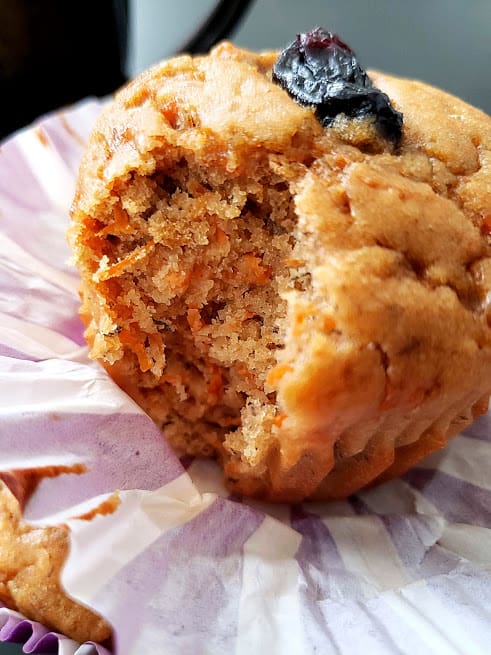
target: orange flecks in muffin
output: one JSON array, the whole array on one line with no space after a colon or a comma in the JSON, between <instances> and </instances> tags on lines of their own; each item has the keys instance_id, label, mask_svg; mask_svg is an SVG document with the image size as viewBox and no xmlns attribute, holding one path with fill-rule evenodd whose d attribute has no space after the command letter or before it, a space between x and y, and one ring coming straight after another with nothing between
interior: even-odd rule
<instances>
[{"instance_id":1,"label":"orange flecks in muffin","mask_svg":"<svg viewBox=\"0 0 491 655\"><path fill-rule=\"evenodd\" d=\"M323 129L312 110L297 104L270 79L275 56L241 52L229 44L200 59L180 58L159 67L125 89L99 123L85 159L74 206L72 240L83 276L84 316L90 332L99 331L94 355L106 360L147 411L165 428L170 444L190 454L219 455L233 491L278 500L300 500L316 492L323 498L347 495L379 475L419 426L452 419L448 436L467 422L466 404L488 394L491 348L489 303L491 215L483 155L491 142L489 119L426 87L375 74L381 88L408 114L404 139L397 150L375 134L372 123L344 121ZM145 242L159 240L147 259ZM392 433L401 420L402 441ZM270 103L256 102L267 93Z\"/></svg>"},{"instance_id":2,"label":"orange flecks in muffin","mask_svg":"<svg viewBox=\"0 0 491 655\"><path fill-rule=\"evenodd\" d=\"M350 162L343 154L338 154L334 159L334 163L337 167L341 169L346 167Z\"/></svg>"},{"instance_id":3,"label":"orange flecks in muffin","mask_svg":"<svg viewBox=\"0 0 491 655\"><path fill-rule=\"evenodd\" d=\"M294 370L293 366L286 364L279 364L270 370L267 377L267 383L272 387L277 387L284 375Z\"/></svg>"},{"instance_id":4,"label":"orange flecks in muffin","mask_svg":"<svg viewBox=\"0 0 491 655\"><path fill-rule=\"evenodd\" d=\"M255 377L251 370L244 364L243 363L239 363L236 367L236 373L241 377L245 379L251 384L255 386L256 386L255 379Z\"/></svg>"},{"instance_id":5,"label":"orange flecks in muffin","mask_svg":"<svg viewBox=\"0 0 491 655\"><path fill-rule=\"evenodd\" d=\"M274 425L278 428L280 428L287 417L287 414L283 413L278 413L280 414L275 415L273 419L273 425Z\"/></svg>"},{"instance_id":6,"label":"orange flecks in muffin","mask_svg":"<svg viewBox=\"0 0 491 655\"><path fill-rule=\"evenodd\" d=\"M163 347L163 343L162 336L156 333L147 335L147 336L150 346L158 349L162 349Z\"/></svg>"},{"instance_id":7,"label":"orange flecks in muffin","mask_svg":"<svg viewBox=\"0 0 491 655\"><path fill-rule=\"evenodd\" d=\"M187 311L187 320L190 328L193 333L198 331L204 327L205 325L201 317L200 311L196 308L189 308Z\"/></svg>"},{"instance_id":8,"label":"orange flecks in muffin","mask_svg":"<svg viewBox=\"0 0 491 655\"><path fill-rule=\"evenodd\" d=\"M117 325L121 320L124 321L131 320L133 317L133 308L129 305L125 305L122 304L118 306L117 314L114 314L114 312L110 312L110 314L113 314L114 321ZM105 282L107 283L113 280L109 280Z\"/></svg>"},{"instance_id":9,"label":"orange flecks in muffin","mask_svg":"<svg viewBox=\"0 0 491 655\"><path fill-rule=\"evenodd\" d=\"M137 358L141 371L144 372L149 371L153 365L153 361L148 355L144 346L138 336L139 330L136 328L131 331L127 330L122 330L119 335L119 339L121 343L129 347L129 349L133 351Z\"/></svg>"},{"instance_id":10,"label":"orange flecks in muffin","mask_svg":"<svg viewBox=\"0 0 491 655\"><path fill-rule=\"evenodd\" d=\"M85 246L89 248L93 251L95 256L99 259L106 253L104 251L105 241L98 236L104 225L98 219L88 216L83 220L83 231L85 232L84 241Z\"/></svg>"},{"instance_id":11,"label":"orange flecks in muffin","mask_svg":"<svg viewBox=\"0 0 491 655\"><path fill-rule=\"evenodd\" d=\"M491 236L491 215L488 215L483 218L481 225L481 233L486 236Z\"/></svg>"},{"instance_id":12,"label":"orange flecks in muffin","mask_svg":"<svg viewBox=\"0 0 491 655\"><path fill-rule=\"evenodd\" d=\"M119 276L123 274L135 264L143 260L152 251L155 246L155 242L151 241L150 242L134 250L126 257L120 261L100 271L97 275L97 279L100 281L104 281L110 278Z\"/></svg>"},{"instance_id":13,"label":"orange flecks in muffin","mask_svg":"<svg viewBox=\"0 0 491 655\"><path fill-rule=\"evenodd\" d=\"M178 122L179 112L177 104L175 101L171 100L164 105L161 109L161 114L165 117L169 124L173 129L176 129Z\"/></svg>"},{"instance_id":14,"label":"orange flecks in muffin","mask_svg":"<svg viewBox=\"0 0 491 655\"><path fill-rule=\"evenodd\" d=\"M191 277L195 283L200 284L209 278L212 272L209 266L205 264L194 264L190 278Z\"/></svg>"},{"instance_id":15,"label":"orange flecks in muffin","mask_svg":"<svg viewBox=\"0 0 491 655\"><path fill-rule=\"evenodd\" d=\"M134 233L135 228L131 225L128 213L122 208L120 204L115 204L113 212L113 222L102 229L99 233L101 236L109 234L117 235L124 234L130 234Z\"/></svg>"},{"instance_id":16,"label":"orange flecks in muffin","mask_svg":"<svg viewBox=\"0 0 491 655\"><path fill-rule=\"evenodd\" d=\"M301 260L294 258L287 258L284 260L286 266L292 268L298 268L306 264L305 263L305 262Z\"/></svg>"},{"instance_id":17,"label":"orange flecks in muffin","mask_svg":"<svg viewBox=\"0 0 491 655\"><path fill-rule=\"evenodd\" d=\"M246 253L241 258L238 265L240 274L250 283L262 286L268 283L271 278L272 268L264 264L261 257L253 253Z\"/></svg>"},{"instance_id":18,"label":"orange flecks in muffin","mask_svg":"<svg viewBox=\"0 0 491 655\"><path fill-rule=\"evenodd\" d=\"M217 226L215 233L215 237L216 243L220 246L225 246L229 243L229 239L225 232L219 227Z\"/></svg>"},{"instance_id":19,"label":"orange flecks in muffin","mask_svg":"<svg viewBox=\"0 0 491 655\"><path fill-rule=\"evenodd\" d=\"M105 250L105 245L104 240L97 236L93 236L85 240L85 245L92 250L99 260L101 259L104 254L106 254ZM91 265L91 268L95 269L97 265L96 265L94 261L93 268Z\"/></svg>"},{"instance_id":20,"label":"orange flecks in muffin","mask_svg":"<svg viewBox=\"0 0 491 655\"><path fill-rule=\"evenodd\" d=\"M323 326L325 333L330 332L336 328L336 324L332 317L328 316L324 316L323 321Z\"/></svg>"},{"instance_id":21,"label":"orange flecks in muffin","mask_svg":"<svg viewBox=\"0 0 491 655\"><path fill-rule=\"evenodd\" d=\"M306 320L310 317L315 316L319 314L319 310L312 305L306 305L297 311L294 316L294 322L292 332L293 336L298 336L303 331L305 324Z\"/></svg>"},{"instance_id":22,"label":"orange flecks in muffin","mask_svg":"<svg viewBox=\"0 0 491 655\"><path fill-rule=\"evenodd\" d=\"M213 364L210 364L211 372L207 390L207 400L210 405L214 405L218 403L221 394L223 389L223 379L221 371L219 367Z\"/></svg>"},{"instance_id":23,"label":"orange flecks in muffin","mask_svg":"<svg viewBox=\"0 0 491 655\"><path fill-rule=\"evenodd\" d=\"M83 221L83 227L86 228L88 235L92 234L97 233L102 229L103 223L97 219L90 216L86 216Z\"/></svg>"}]
</instances>

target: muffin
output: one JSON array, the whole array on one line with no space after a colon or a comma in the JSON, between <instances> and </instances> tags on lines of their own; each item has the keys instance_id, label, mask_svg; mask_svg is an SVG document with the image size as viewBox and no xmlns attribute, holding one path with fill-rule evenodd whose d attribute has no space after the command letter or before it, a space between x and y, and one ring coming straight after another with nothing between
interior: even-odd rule
<instances>
[{"instance_id":1,"label":"muffin","mask_svg":"<svg viewBox=\"0 0 491 655\"><path fill-rule=\"evenodd\" d=\"M18 471L0 474L0 603L29 617L80 642L89 640L110 645L111 628L102 617L68 597L60 582L61 570L69 551L69 529L64 525L45 527L30 526L22 517L22 509L29 492L35 484L34 477L26 472Z\"/></svg>"},{"instance_id":2,"label":"muffin","mask_svg":"<svg viewBox=\"0 0 491 655\"><path fill-rule=\"evenodd\" d=\"M252 53L224 42L205 56L180 56L156 65L121 90L96 123L81 165L69 234L75 262L81 274L82 316L91 353L163 430L164 435L179 452L219 459L231 492L274 501L343 498L365 486L400 475L486 411L491 385L491 335L488 310L491 287L491 120L485 114L446 93L422 83L362 70L350 48L330 33L319 29L301 36L282 53Z\"/></svg>"}]
</instances>

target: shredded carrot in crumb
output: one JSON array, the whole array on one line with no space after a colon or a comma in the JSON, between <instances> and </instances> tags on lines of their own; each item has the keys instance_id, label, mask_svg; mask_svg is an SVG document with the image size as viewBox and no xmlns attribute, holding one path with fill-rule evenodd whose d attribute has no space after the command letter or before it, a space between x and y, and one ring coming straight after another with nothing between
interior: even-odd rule
<instances>
[{"instance_id":1,"label":"shredded carrot in crumb","mask_svg":"<svg viewBox=\"0 0 491 655\"><path fill-rule=\"evenodd\" d=\"M84 245L91 249L94 253L96 257L100 259L105 253L104 250L106 244L104 240L96 236L89 237L84 240Z\"/></svg>"},{"instance_id":2,"label":"shredded carrot in crumb","mask_svg":"<svg viewBox=\"0 0 491 655\"><path fill-rule=\"evenodd\" d=\"M91 217L87 217L82 221L82 226L85 227L84 235L90 235L82 237L82 244L94 251L94 254L100 259L105 253L104 249L107 244L104 239L101 239L98 234L104 225L98 219Z\"/></svg>"},{"instance_id":3,"label":"shredded carrot in crumb","mask_svg":"<svg viewBox=\"0 0 491 655\"><path fill-rule=\"evenodd\" d=\"M240 330L242 326L244 321L234 320L236 321L228 321L227 324L228 329L233 331L238 330Z\"/></svg>"},{"instance_id":4,"label":"shredded carrot in crumb","mask_svg":"<svg viewBox=\"0 0 491 655\"><path fill-rule=\"evenodd\" d=\"M491 236L491 215L488 215L483 218L483 220L481 224L481 233L486 236Z\"/></svg>"},{"instance_id":5,"label":"shredded carrot in crumb","mask_svg":"<svg viewBox=\"0 0 491 655\"><path fill-rule=\"evenodd\" d=\"M164 349L163 348L163 342L162 337L160 334L154 333L147 336L150 346L154 347L160 350Z\"/></svg>"},{"instance_id":6,"label":"shredded carrot in crumb","mask_svg":"<svg viewBox=\"0 0 491 655\"><path fill-rule=\"evenodd\" d=\"M237 374L244 378L249 382L255 385L255 379L253 374L250 370L245 364L241 363L237 365L236 370Z\"/></svg>"},{"instance_id":7,"label":"shredded carrot in crumb","mask_svg":"<svg viewBox=\"0 0 491 655\"><path fill-rule=\"evenodd\" d=\"M270 370L267 377L267 384L273 387L276 387L286 373L292 372L294 369L292 365L286 364L279 364Z\"/></svg>"},{"instance_id":8,"label":"shredded carrot in crumb","mask_svg":"<svg viewBox=\"0 0 491 655\"><path fill-rule=\"evenodd\" d=\"M127 257L103 270L97 274L98 281L104 281L110 278L118 276L124 273L129 268L136 263L144 259L151 251L156 244L152 241L132 251Z\"/></svg>"},{"instance_id":9,"label":"shredded carrot in crumb","mask_svg":"<svg viewBox=\"0 0 491 655\"><path fill-rule=\"evenodd\" d=\"M140 105L150 96L150 92L148 88L140 86L139 88L132 93L130 98L127 99L125 103L127 107L135 107Z\"/></svg>"},{"instance_id":10,"label":"shredded carrot in crumb","mask_svg":"<svg viewBox=\"0 0 491 655\"><path fill-rule=\"evenodd\" d=\"M285 265L292 268L298 268L304 265L306 263L303 261L298 259L292 258L286 258L284 261Z\"/></svg>"},{"instance_id":11,"label":"shredded carrot in crumb","mask_svg":"<svg viewBox=\"0 0 491 655\"><path fill-rule=\"evenodd\" d=\"M117 324L119 320L123 322L129 320L133 318L133 307L129 305L122 305L117 308L117 313L112 312L114 322Z\"/></svg>"},{"instance_id":12,"label":"shredded carrot in crumb","mask_svg":"<svg viewBox=\"0 0 491 655\"><path fill-rule=\"evenodd\" d=\"M325 332L329 332L335 329L336 325L335 321L330 317L328 316L324 316L323 323L324 330Z\"/></svg>"},{"instance_id":13,"label":"shredded carrot in crumb","mask_svg":"<svg viewBox=\"0 0 491 655\"><path fill-rule=\"evenodd\" d=\"M86 229L86 234L93 234L99 232L103 225L100 220L92 217L85 217L82 224Z\"/></svg>"},{"instance_id":14,"label":"shredded carrot in crumb","mask_svg":"<svg viewBox=\"0 0 491 655\"><path fill-rule=\"evenodd\" d=\"M210 379L208 385L207 391L208 395L207 402L212 405L216 404L218 401L223 388L223 379L221 371L219 367L215 365L211 364L211 372Z\"/></svg>"},{"instance_id":15,"label":"shredded carrot in crumb","mask_svg":"<svg viewBox=\"0 0 491 655\"><path fill-rule=\"evenodd\" d=\"M98 233L101 236L108 234L118 235L119 234L132 234L135 230L131 223L127 212L122 208L120 204L114 205L113 214L113 221Z\"/></svg>"},{"instance_id":16,"label":"shredded carrot in crumb","mask_svg":"<svg viewBox=\"0 0 491 655\"><path fill-rule=\"evenodd\" d=\"M298 336L302 332L305 321L307 317L312 316L319 314L319 311L312 305L308 305L296 311L294 318L293 335Z\"/></svg>"},{"instance_id":17,"label":"shredded carrot in crumb","mask_svg":"<svg viewBox=\"0 0 491 655\"><path fill-rule=\"evenodd\" d=\"M287 414L283 413L282 413L275 415L273 419L273 424L280 429L284 421L287 417Z\"/></svg>"},{"instance_id":18,"label":"shredded carrot in crumb","mask_svg":"<svg viewBox=\"0 0 491 655\"><path fill-rule=\"evenodd\" d=\"M239 266L240 266L241 272L245 273L246 279L250 282L261 286L266 284L271 280L272 268L264 264L261 257L252 253L246 253L241 258Z\"/></svg>"},{"instance_id":19,"label":"shredded carrot in crumb","mask_svg":"<svg viewBox=\"0 0 491 655\"><path fill-rule=\"evenodd\" d=\"M119 334L119 339L122 344L132 346L140 342L136 338L135 334L139 333L139 330L134 330L134 323L130 327L131 331L126 329L121 330Z\"/></svg>"},{"instance_id":20,"label":"shredded carrot in crumb","mask_svg":"<svg viewBox=\"0 0 491 655\"><path fill-rule=\"evenodd\" d=\"M240 320L228 321L227 325L228 325L229 330L239 330L247 320L248 321L258 315L256 312L245 311L243 317L240 318Z\"/></svg>"},{"instance_id":21,"label":"shredded carrot in crumb","mask_svg":"<svg viewBox=\"0 0 491 655\"><path fill-rule=\"evenodd\" d=\"M189 308L187 311L187 319L191 332L195 333L201 329L205 326L205 324L201 317L199 310L196 308Z\"/></svg>"},{"instance_id":22,"label":"shredded carrot in crumb","mask_svg":"<svg viewBox=\"0 0 491 655\"><path fill-rule=\"evenodd\" d=\"M228 236L226 234L221 228L217 226L216 229L215 233L215 237L216 241L219 246L225 246L228 244L229 240Z\"/></svg>"},{"instance_id":23,"label":"shredded carrot in crumb","mask_svg":"<svg viewBox=\"0 0 491 655\"><path fill-rule=\"evenodd\" d=\"M171 127L175 129L177 125L177 121L179 113L176 101L169 101L166 105L161 108L161 113L166 119L169 123Z\"/></svg>"},{"instance_id":24,"label":"shredded carrot in crumb","mask_svg":"<svg viewBox=\"0 0 491 655\"><path fill-rule=\"evenodd\" d=\"M138 359L139 365L142 372L146 372L150 370L153 366L153 362L151 358L147 354L145 349L143 345L139 344L137 348L134 348L134 351Z\"/></svg>"},{"instance_id":25,"label":"shredded carrot in crumb","mask_svg":"<svg viewBox=\"0 0 491 655\"><path fill-rule=\"evenodd\" d=\"M335 159L335 164L340 167L342 168L345 167L348 162L347 162L346 158L342 155L338 155Z\"/></svg>"},{"instance_id":26,"label":"shredded carrot in crumb","mask_svg":"<svg viewBox=\"0 0 491 655\"><path fill-rule=\"evenodd\" d=\"M129 346L130 350L135 354L138 360L141 371L145 372L151 369L153 365L153 361L148 355L144 346L139 339L128 330L122 330L119 334L119 339L122 344Z\"/></svg>"}]
</instances>

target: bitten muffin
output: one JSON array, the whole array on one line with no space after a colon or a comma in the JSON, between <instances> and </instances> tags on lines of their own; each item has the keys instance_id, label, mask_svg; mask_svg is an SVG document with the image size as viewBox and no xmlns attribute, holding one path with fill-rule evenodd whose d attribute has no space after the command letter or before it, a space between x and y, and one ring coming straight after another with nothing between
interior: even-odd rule
<instances>
[{"instance_id":1,"label":"bitten muffin","mask_svg":"<svg viewBox=\"0 0 491 655\"><path fill-rule=\"evenodd\" d=\"M162 428L167 439L181 452L220 459L230 491L275 501L342 498L365 486L399 475L486 411L491 385L491 333L488 320L491 285L491 120L484 113L429 85L360 69L348 82L351 51L326 31L300 36L279 61L277 53L254 54L223 42L205 57L180 56L153 67L123 89L98 120L81 164L69 237L81 276L82 311L92 355ZM302 77L309 58L322 57L325 47L334 60L310 66L312 80ZM334 82L321 77L334 71Z\"/></svg>"}]
</instances>

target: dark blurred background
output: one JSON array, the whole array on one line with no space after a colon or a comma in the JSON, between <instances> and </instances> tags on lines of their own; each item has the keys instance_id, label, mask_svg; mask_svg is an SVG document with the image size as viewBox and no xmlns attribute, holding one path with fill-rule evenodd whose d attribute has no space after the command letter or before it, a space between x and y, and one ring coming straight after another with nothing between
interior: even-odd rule
<instances>
[{"instance_id":1,"label":"dark blurred background","mask_svg":"<svg viewBox=\"0 0 491 655\"><path fill-rule=\"evenodd\" d=\"M491 114L491 0L370 0L220 0L85 0L81 3L64 0L0 0L0 136L5 136L40 115L89 95L104 96L153 63L180 50L204 51L215 41L228 34L238 45L254 49L280 48L292 40L297 32L321 25L337 33L353 47L363 65L406 76L422 79L456 94Z\"/></svg>"},{"instance_id":2,"label":"dark blurred background","mask_svg":"<svg viewBox=\"0 0 491 655\"><path fill-rule=\"evenodd\" d=\"M0 0L0 136L4 136L21 126L28 124L39 115L88 95L105 95L121 85L125 79L122 54L126 51L126 4L124 0L118 2L91 0L76 2L61 0Z\"/></svg>"}]
</instances>

